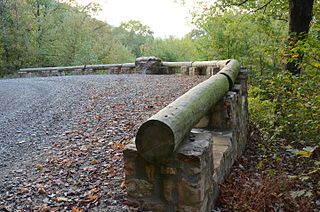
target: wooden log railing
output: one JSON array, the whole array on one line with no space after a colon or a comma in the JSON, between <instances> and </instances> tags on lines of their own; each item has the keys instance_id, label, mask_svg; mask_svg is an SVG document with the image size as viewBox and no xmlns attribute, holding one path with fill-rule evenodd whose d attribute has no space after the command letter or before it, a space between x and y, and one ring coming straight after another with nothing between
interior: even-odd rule
<instances>
[{"instance_id":1,"label":"wooden log railing","mask_svg":"<svg viewBox=\"0 0 320 212\"><path fill-rule=\"evenodd\" d=\"M136 59L135 63L113 64L105 64L85 65L73 66L51 67L27 68L22 68L17 71L19 75L24 76L25 74L38 73L43 76L55 74L61 75L65 75L65 72L76 71L80 74L89 71L90 73L99 70L109 70L109 73L114 74L143 73L141 74L172 74L176 73L178 68L180 68L182 73L186 75L209 75L211 76L217 73L217 71L224 67L228 60L214 61L203 61L181 62L168 62L162 61L158 58L154 57L141 57Z\"/></svg>"},{"instance_id":2,"label":"wooden log railing","mask_svg":"<svg viewBox=\"0 0 320 212\"><path fill-rule=\"evenodd\" d=\"M213 66L217 66L221 68L224 67L227 62L231 60L214 60L212 61L201 61L183 62L163 62L161 63L165 66L172 67L182 67L186 66L187 67L200 67Z\"/></svg>"},{"instance_id":3,"label":"wooden log railing","mask_svg":"<svg viewBox=\"0 0 320 212\"><path fill-rule=\"evenodd\" d=\"M142 124L138 131L136 138L136 144L138 152L146 159L153 162L165 162L169 155L173 153L177 149L180 144L190 132L190 131L200 120L226 93L235 81L240 69L240 64L235 60L227 60L224 61L197 62L198 66L217 65L224 66L220 72L193 88L153 116L149 120ZM171 65L173 66L180 65L183 63L166 63L166 65Z\"/></svg>"},{"instance_id":4,"label":"wooden log railing","mask_svg":"<svg viewBox=\"0 0 320 212\"><path fill-rule=\"evenodd\" d=\"M29 68L23 68L18 70L18 74L29 73L50 72L55 71L62 73L62 72L78 70L86 71L87 70L93 71L100 70L106 70L114 68L122 69L120 68L127 69L133 69L135 68L135 64L133 63L127 63L123 64L102 64L90 65L72 66L52 67Z\"/></svg>"}]
</instances>

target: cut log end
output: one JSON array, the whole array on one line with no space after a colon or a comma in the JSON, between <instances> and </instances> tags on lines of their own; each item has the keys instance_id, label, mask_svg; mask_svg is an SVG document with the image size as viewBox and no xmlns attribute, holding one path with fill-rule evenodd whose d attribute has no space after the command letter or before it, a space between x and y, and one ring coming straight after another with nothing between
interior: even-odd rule
<instances>
[{"instance_id":1,"label":"cut log end","mask_svg":"<svg viewBox=\"0 0 320 212\"><path fill-rule=\"evenodd\" d=\"M169 126L162 122L157 120L149 120L142 124L137 133L135 142L138 151L147 161L152 162L158 162L160 163L166 161L168 156L174 151L174 134Z\"/></svg>"}]
</instances>

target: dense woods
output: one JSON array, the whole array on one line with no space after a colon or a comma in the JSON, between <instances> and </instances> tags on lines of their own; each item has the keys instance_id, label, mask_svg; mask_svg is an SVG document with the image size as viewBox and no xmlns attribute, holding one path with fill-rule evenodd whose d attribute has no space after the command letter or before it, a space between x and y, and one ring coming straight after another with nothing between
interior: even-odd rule
<instances>
[{"instance_id":1,"label":"dense woods","mask_svg":"<svg viewBox=\"0 0 320 212\"><path fill-rule=\"evenodd\" d=\"M183 61L208 60L234 58L240 61L243 66L249 68L249 105L251 126L259 131L261 139L259 149L261 157L257 159L257 168L270 175L276 175L277 169L272 164L280 164L283 172L297 177L306 176L314 181L301 180L302 187L308 183L307 190L311 190L315 196L320 194L319 184L313 174L320 171L319 155L320 127L320 95L319 91L320 75L320 0L299 1L295 0L237 0L197 1L199 10L193 12L193 30L182 38L156 38L149 27L135 20L123 23L119 26L112 26L107 23L92 18L92 14L99 10L99 6L94 4L83 6L77 5L72 0L62 3L55 0L0 0L0 77L14 73L18 69L23 67L62 66L102 63L116 63L133 62L136 57L147 55L156 56L166 61ZM250 208L239 208L249 212Z\"/></svg>"},{"instance_id":2,"label":"dense woods","mask_svg":"<svg viewBox=\"0 0 320 212\"><path fill-rule=\"evenodd\" d=\"M133 45L140 45L145 40L145 36L138 34L130 40L122 38L130 37L130 31L126 31L125 27L113 27L105 23L92 18L90 15L100 8L96 5L92 4L81 6L74 4L60 3L54 0L4 0L0 1L1 17L0 28L1 26L0 45L0 70L1 75L13 72L22 67L56 66L67 65L105 63L124 62L133 61L135 57L133 48L138 48Z\"/></svg>"},{"instance_id":3,"label":"dense woods","mask_svg":"<svg viewBox=\"0 0 320 212\"><path fill-rule=\"evenodd\" d=\"M281 208L287 211L311 211L319 206L318 198L320 193L319 183L320 161L319 147L320 111L320 93L318 88L320 81L320 22L320 1L272 0L253 1L249 0L218 0L214 4L200 3L203 9L203 13L195 13L193 20L198 29L193 32L194 42L198 49L199 56L203 59L216 58L236 58L250 70L249 103L250 122L252 131L251 136L258 132L259 136L250 146L247 155L239 161L223 189L221 200L225 207L232 211L248 211L277 210Z\"/></svg>"}]
</instances>

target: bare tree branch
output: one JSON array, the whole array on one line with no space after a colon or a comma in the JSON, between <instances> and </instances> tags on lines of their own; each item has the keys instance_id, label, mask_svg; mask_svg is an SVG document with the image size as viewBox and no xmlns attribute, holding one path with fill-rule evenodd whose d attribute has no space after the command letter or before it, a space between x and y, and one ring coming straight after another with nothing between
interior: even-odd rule
<instances>
[{"instance_id":1,"label":"bare tree branch","mask_svg":"<svg viewBox=\"0 0 320 212\"><path fill-rule=\"evenodd\" d=\"M267 3L258 8L253 11L254 13L265 8L271 3L273 2L273 0L269 0Z\"/></svg>"},{"instance_id":2,"label":"bare tree branch","mask_svg":"<svg viewBox=\"0 0 320 212\"><path fill-rule=\"evenodd\" d=\"M238 4L237 5L237 6L241 6L250 0L244 0L244 1Z\"/></svg>"}]
</instances>

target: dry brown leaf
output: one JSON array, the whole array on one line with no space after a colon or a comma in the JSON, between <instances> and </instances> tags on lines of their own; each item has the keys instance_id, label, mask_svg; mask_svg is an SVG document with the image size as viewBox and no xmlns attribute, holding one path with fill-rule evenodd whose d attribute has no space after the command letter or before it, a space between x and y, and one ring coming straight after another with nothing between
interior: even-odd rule
<instances>
[{"instance_id":1,"label":"dry brown leaf","mask_svg":"<svg viewBox=\"0 0 320 212\"><path fill-rule=\"evenodd\" d=\"M43 169L43 165L39 164L36 164L36 168L38 171L42 171Z\"/></svg>"},{"instance_id":2,"label":"dry brown leaf","mask_svg":"<svg viewBox=\"0 0 320 212\"><path fill-rule=\"evenodd\" d=\"M39 187L38 189L38 193L42 195L46 195L47 194L46 190L42 187Z\"/></svg>"},{"instance_id":3,"label":"dry brown leaf","mask_svg":"<svg viewBox=\"0 0 320 212\"><path fill-rule=\"evenodd\" d=\"M124 144L120 143L114 143L113 148L117 150L123 150L124 148Z\"/></svg>"},{"instance_id":4,"label":"dry brown leaf","mask_svg":"<svg viewBox=\"0 0 320 212\"><path fill-rule=\"evenodd\" d=\"M67 202L68 200L68 198L62 197L58 197L54 200L59 203L63 202Z\"/></svg>"},{"instance_id":5,"label":"dry brown leaf","mask_svg":"<svg viewBox=\"0 0 320 212\"><path fill-rule=\"evenodd\" d=\"M112 167L111 166L108 170L108 176L113 177L117 175L115 174L117 174L115 169Z\"/></svg>"},{"instance_id":6,"label":"dry brown leaf","mask_svg":"<svg viewBox=\"0 0 320 212\"><path fill-rule=\"evenodd\" d=\"M84 212L84 210L79 208L72 208L72 212Z\"/></svg>"},{"instance_id":7,"label":"dry brown leaf","mask_svg":"<svg viewBox=\"0 0 320 212\"><path fill-rule=\"evenodd\" d=\"M80 201L79 203L82 205L90 204L91 203L95 203L99 198L99 196L98 195L94 195L90 194L91 195L88 195L85 199Z\"/></svg>"},{"instance_id":8,"label":"dry brown leaf","mask_svg":"<svg viewBox=\"0 0 320 212\"><path fill-rule=\"evenodd\" d=\"M93 159L90 163L94 165L98 163L98 161L94 159L94 161Z\"/></svg>"},{"instance_id":9,"label":"dry brown leaf","mask_svg":"<svg viewBox=\"0 0 320 212\"><path fill-rule=\"evenodd\" d=\"M25 194L30 192L30 190L26 188L22 188L18 190L17 193L19 195Z\"/></svg>"},{"instance_id":10,"label":"dry brown leaf","mask_svg":"<svg viewBox=\"0 0 320 212\"><path fill-rule=\"evenodd\" d=\"M38 210L40 211L38 212L51 212L51 208L47 205L44 205L40 206Z\"/></svg>"},{"instance_id":11,"label":"dry brown leaf","mask_svg":"<svg viewBox=\"0 0 320 212\"><path fill-rule=\"evenodd\" d=\"M125 180L123 180L120 186L121 189L125 189L126 188L125 184Z\"/></svg>"},{"instance_id":12,"label":"dry brown leaf","mask_svg":"<svg viewBox=\"0 0 320 212\"><path fill-rule=\"evenodd\" d=\"M89 193L90 194L96 194L100 192L100 190L96 188L94 188L90 190Z\"/></svg>"},{"instance_id":13,"label":"dry brown leaf","mask_svg":"<svg viewBox=\"0 0 320 212\"><path fill-rule=\"evenodd\" d=\"M116 161L121 160L121 157L117 156L119 155L115 155L112 157L112 161Z\"/></svg>"}]
</instances>

